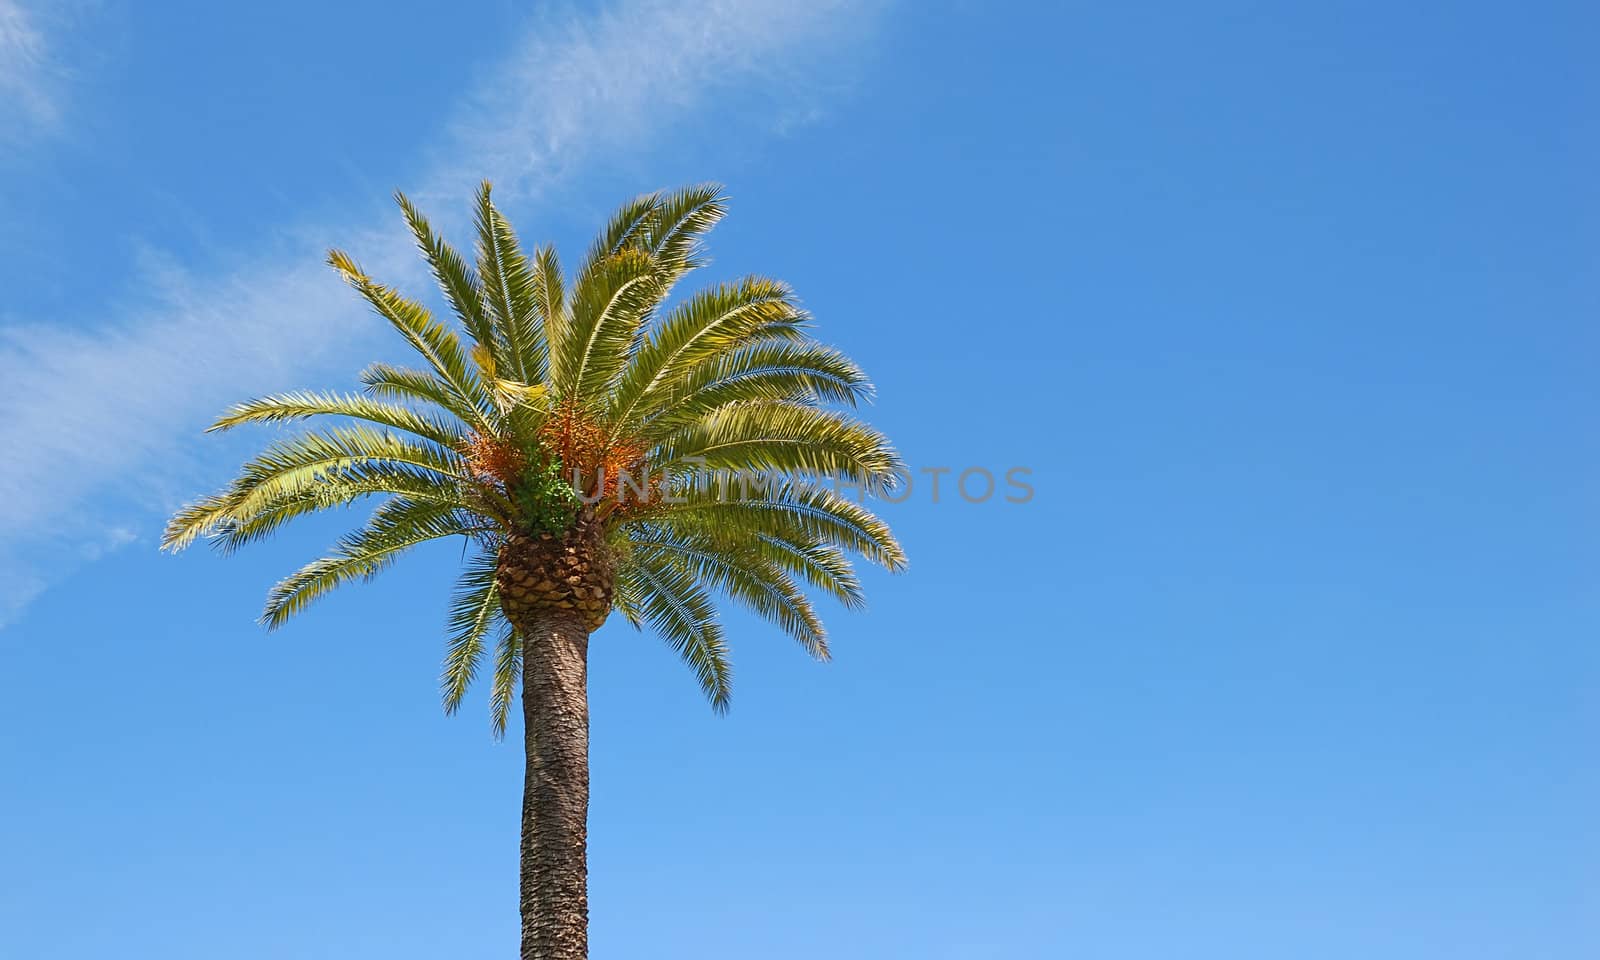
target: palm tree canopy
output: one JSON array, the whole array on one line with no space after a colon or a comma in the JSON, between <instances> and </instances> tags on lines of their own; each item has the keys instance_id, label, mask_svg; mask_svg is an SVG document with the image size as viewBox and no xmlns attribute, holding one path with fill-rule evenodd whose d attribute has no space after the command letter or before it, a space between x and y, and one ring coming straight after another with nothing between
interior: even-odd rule
<instances>
[{"instance_id":1,"label":"palm tree canopy","mask_svg":"<svg viewBox=\"0 0 1600 960\"><path fill-rule=\"evenodd\" d=\"M899 571L906 558L885 523L827 482L878 492L892 487L903 467L886 438L850 413L872 391L868 379L847 356L810 338L810 319L786 284L757 275L673 298L676 283L701 263L701 239L724 214L726 197L715 184L638 197L612 216L574 274L565 274L552 247L524 251L484 183L476 197L474 263L452 248L403 194L396 200L456 322L442 323L421 303L369 278L350 256L333 250L327 261L418 354L417 366L371 365L358 393L292 392L232 406L210 429L328 417L328 425L272 442L222 491L183 508L168 525L162 547L177 550L203 537L227 552L266 536L294 517L376 498L367 523L271 590L262 620L275 628L341 583L374 577L411 547L440 538L463 536L473 545L450 608L442 685L445 708L453 713L489 659L491 719L502 734L520 670L521 639L505 615L496 579L497 550L518 533L557 533L580 521L597 525L614 560L613 606L637 628L647 624L683 656L716 710L726 710L731 686L727 649L713 594L736 601L785 631L818 659L829 656L825 635L808 590L855 607L863 601L852 555Z\"/></svg>"}]
</instances>

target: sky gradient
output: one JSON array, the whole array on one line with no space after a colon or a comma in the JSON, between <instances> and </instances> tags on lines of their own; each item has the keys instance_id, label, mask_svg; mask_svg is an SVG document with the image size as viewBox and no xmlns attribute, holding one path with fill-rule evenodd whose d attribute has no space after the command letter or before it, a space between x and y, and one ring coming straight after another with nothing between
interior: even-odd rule
<instances>
[{"instance_id":1,"label":"sky gradient","mask_svg":"<svg viewBox=\"0 0 1600 960\"><path fill-rule=\"evenodd\" d=\"M868 611L827 610L836 662L819 666L777 633L732 614L733 711L715 717L669 649L614 618L592 643L591 945L595 958L1450 958L1586 958L1600 948L1600 430L1600 200L1592 5L1285 3L1054 5L629 2L528 11L513 2L242 5L0 2L0 637L0 956L34 960L507 957L515 940L520 748L491 740L483 691L452 719L437 706L444 613L459 548L425 550L269 635L254 622L269 584L326 547L354 517L322 517L234 558L155 551L164 516L222 481L270 431L199 435L226 403L270 390L350 387L366 362L402 353L319 260L329 245L349 249L378 277L432 297L388 194L402 188L462 241L473 183L487 176L526 241L557 241L570 265L613 205L645 189L718 179L733 198L702 283L759 270L792 282L827 341L861 361L879 390L869 413L918 473L906 503L882 505L912 559L903 576L867 572ZM1030 470L1031 501L967 503L924 470Z\"/></svg>"}]
</instances>

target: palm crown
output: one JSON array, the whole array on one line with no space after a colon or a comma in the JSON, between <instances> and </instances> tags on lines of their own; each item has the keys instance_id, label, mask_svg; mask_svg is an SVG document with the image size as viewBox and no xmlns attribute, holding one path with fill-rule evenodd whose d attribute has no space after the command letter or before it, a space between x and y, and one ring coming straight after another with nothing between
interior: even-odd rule
<instances>
[{"instance_id":1,"label":"palm crown","mask_svg":"<svg viewBox=\"0 0 1600 960\"><path fill-rule=\"evenodd\" d=\"M713 593L732 598L788 633L816 658L828 658L825 635L806 588L857 607L863 598L850 555L900 570L906 559L886 525L859 502L818 481L830 480L871 492L892 486L901 463L886 438L848 413L872 389L853 361L808 336L809 319L785 284L756 275L669 300L675 284L700 263L700 239L724 215L724 196L715 185L641 196L618 210L570 278L549 246L525 254L485 183L476 198L476 263L469 264L402 194L397 202L461 329L439 322L424 305L370 279L349 256L334 250L327 260L420 356L417 368L375 364L361 374L362 393L294 392L249 401L230 408L210 429L328 417L339 422L270 443L225 490L184 508L170 523L162 545L174 550L206 537L227 551L271 534L296 516L381 497L366 524L272 589L262 620L274 628L341 583L374 577L408 549L438 538L465 536L473 545L452 604L442 684L445 709L454 712L487 659L491 660L491 722L502 733L516 689L530 617L547 608L572 611L592 630L614 608L637 627L648 624L682 655L717 710L728 704L730 671Z\"/></svg>"}]
</instances>

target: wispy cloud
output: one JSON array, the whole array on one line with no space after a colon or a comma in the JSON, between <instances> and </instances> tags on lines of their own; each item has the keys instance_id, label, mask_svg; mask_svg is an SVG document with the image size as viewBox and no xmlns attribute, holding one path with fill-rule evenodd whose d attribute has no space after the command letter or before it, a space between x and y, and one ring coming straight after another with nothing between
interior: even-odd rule
<instances>
[{"instance_id":1,"label":"wispy cloud","mask_svg":"<svg viewBox=\"0 0 1600 960\"><path fill-rule=\"evenodd\" d=\"M483 166L495 171L497 185L537 195L539 184L567 173L596 150L629 148L699 110L713 91L724 109L739 104L739 94L753 84L793 95L816 91L825 79L809 69L817 60L857 41L870 29L877 3L842 0L710 0L688 4L645 0L608 8L594 17L537 24L506 69L474 94L454 131L456 140L474 149L454 152L468 161L442 164L434 186L456 193L480 177ZM773 121L792 122L792 102ZM801 108L809 114L815 105L800 100Z\"/></svg>"},{"instance_id":2,"label":"wispy cloud","mask_svg":"<svg viewBox=\"0 0 1600 960\"><path fill-rule=\"evenodd\" d=\"M54 70L45 36L32 13L17 0L0 0L0 142L16 139L28 132L52 125L57 117Z\"/></svg>"},{"instance_id":3,"label":"wispy cloud","mask_svg":"<svg viewBox=\"0 0 1600 960\"><path fill-rule=\"evenodd\" d=\"M374 274L419 279L407 242L387 223L314 229L288 224L272 252L244 258L224 275L199 275L153 257L133 286L145 304L113 324L80 329L14 323L0 330L0 443L8 457L0 482L0 626L57 574L78 562L129 541L97 531L128 526L128 511L143 511L146 524L177 484L172 463L193 463L186 440L223 404L244 394L298 386L298 377L336 361L357 366L375 328L320 260L321 249L333 242L357 252ZM511 195L537 199L545 186L567 179L598 153L643 149L719 97L746 94L753 88L794 94L817 83L804 69L811 60L866 31L872 10L858 3L761 0L676 3L630 0L593 14L535 23L514 56L464 96L458 116L444 127L417 195L461 201L474 181L487 175ZM0 25L17 10L14 0L0 0ZM0 31L28 29L20 13ZM732 133L757 133L745 122Z\"/></svg>"}]
</instances>

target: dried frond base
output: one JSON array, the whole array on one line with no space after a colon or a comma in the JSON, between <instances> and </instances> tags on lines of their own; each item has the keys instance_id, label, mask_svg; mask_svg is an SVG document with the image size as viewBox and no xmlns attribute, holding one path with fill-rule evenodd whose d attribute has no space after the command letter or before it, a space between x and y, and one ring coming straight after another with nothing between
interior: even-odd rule
<instances>
[{"instance_id":1,"label":"dried frond base","mask_svg":"<svg viewBox=\"0 0 1600 960\"><path fill-rule=\"evenodd\" d=\"M604 540L600 524L591 519L581 519L564 534L513 534L500 547L496 577L502 608L512 624L526 624L543 611L558 610L576 612L592 631L602 625L610 611L615 579L614 564Z\"/></svg>"}]
</instances>

